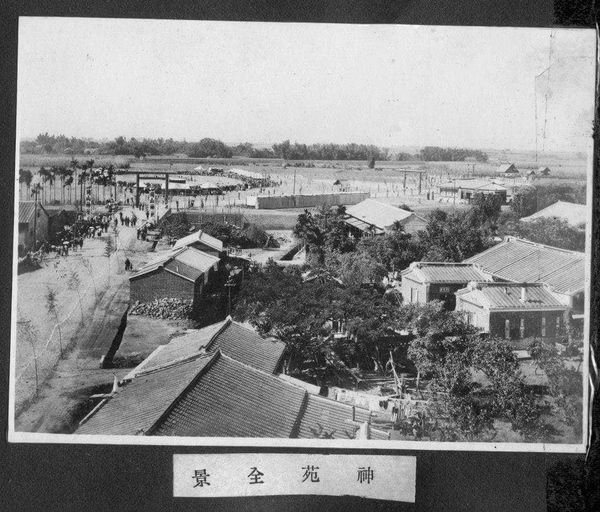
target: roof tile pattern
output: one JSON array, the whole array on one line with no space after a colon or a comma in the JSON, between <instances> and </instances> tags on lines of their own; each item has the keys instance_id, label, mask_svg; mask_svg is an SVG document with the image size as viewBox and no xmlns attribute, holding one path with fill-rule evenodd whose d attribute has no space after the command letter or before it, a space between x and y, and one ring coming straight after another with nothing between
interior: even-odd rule
<instances>
[{"instance_id":1,"label":"roof tile pattern","mask_svg":"<svg viewBox=\"0 0 600 512\"><path fill-rule=\"evenodd\" d=\"M471 281L481 281L492 280L489 276L471 264L457 263L418 262L413 264L409 268L402 272L402 276L411 276L420 282L425 283L467 283Z\"/></svg>"},{"instance_id":2,"label":"roof tile pattern","mask_svg":"<svg viewBox=\"0 0 600 512\"><path fill-rule=\"evenodd\" d=\"M217 353L217 359L210 368L187 393L183 394L177 404L161 421L154 431L154 435L171 436L234 437L291 437L306 392L300 388L288 384L274 376L256 370Z\"/></svg>"},{"instance_id":3,"label":"roof tile pattern","mask_svg":"<svg viewBox=\"0 0 600 512\"><path fill-rule=\"evenodd\" d=\"M275 373L278 369L281 359L286 347L284 342L263 338L253 330L235 322L229 322L231 323L214 337L206 348L207 351L212 352L220 350L226 355L238 361L268 373Z\"/></svg>"},{"instance_id":4,"label":"roof tile pattern","mask_svg":"<svg viewBox=\"0 0 600 512\"><path fill-rule=\"evenodd\" d=\"M554 291L565 294L578 292L584 289L585 281L585 253L565 250L511 237L507 237L504 241L481 253L464 261L468 263L475 263L485 271L490 273L499 278L515 282L536 282L545 283L552 287Z\"/></svg>"},{"instance_id":5,"label":"roof tile pattern","mask_svg":"<svg viewBox=\"0 0 600 512\"><path fill-rule=\"evenodd\" d=\"M127 384L86 422L77 430L77 434L138 435L146 433L150 428L175 401L198 373L210 361L210 357L201 357L155 371L140 374L131 382Z\"/></svg>"},{"instance_id":6,"label":"roof tile pattern","mask_svg":"<svg viewBox=\"0 0 600 512\"><path fill-rule=\"evenodd\" d=\"M555 309L566 309L566 306L559 301L544 285L522 285L516 286L511 283L508 285L504 283L485 283L472 290L468 288L459 291L456 295L462 299L482 305L488 309L517 309L521 310L550 308ZM525 300L521 300L521 290L525 288Z\"/></svg>"}]
</instances>

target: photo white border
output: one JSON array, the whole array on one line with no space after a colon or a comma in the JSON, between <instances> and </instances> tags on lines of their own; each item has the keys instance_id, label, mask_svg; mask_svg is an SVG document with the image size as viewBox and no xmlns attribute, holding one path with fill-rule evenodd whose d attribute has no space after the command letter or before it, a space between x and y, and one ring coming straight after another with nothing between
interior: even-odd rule
<instances>
[{"instance_id":1,"label":"photo white border","mask_svg":"<svg viewBox=\"0 0 600 512\"><path fill-rule=\"evenodd\" d=\"M401 452L406 451L439 451L543 453L568 453L579 454L587 452L591 437L591 403L594 393L594 377L590 372L591 282L591 257L594 179L594 141L591 133L587 155L586 203L587 207L586 226L586 248L584 324L584 353L582 365L583 392L582 405L582 441L578 444L510 442L451 442L388 440L341 440L270 438L212 437L146 436L58 434L15 431L15 390L17 317L18 233L19 189L18 172L20 165L20 143L19 94L17 94L17 113L15 146L13 244L13 273L11 315L9 393L8 402L8 442L38 444L169 446L226 448L281 448L335 450L380 450ZM547 27L488 27L431 25L439 29L486 28L497 30L522 30L593 31L589 28ZM598 94L598 75L600 71L600 60L598 56L599 38L596 30L596 71L595 98ZM273 22L236 22L224 21L221 23L262 23L267 24ZM406 25L414 29L430 25Z\"/></svg>"}]
</instances>

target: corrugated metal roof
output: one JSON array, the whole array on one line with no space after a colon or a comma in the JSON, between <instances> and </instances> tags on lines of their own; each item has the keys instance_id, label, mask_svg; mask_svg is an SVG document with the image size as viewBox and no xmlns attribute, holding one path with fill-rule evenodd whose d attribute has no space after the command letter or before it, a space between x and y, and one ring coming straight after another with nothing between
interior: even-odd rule
<instances>
[{"instance_id":1,"label":"corrugated metal roof","mask_svg":"<svg viewBox=\"0 0 600 512\"><path fill-rule=\"evenodd\" d=\"M475 263L485 271L490 273L499 278L514 282L545 283L551 286L556 292L568 294L583 291L585 283L585 253L565 250L511 237L507 237L504 241L481 253L465 260L466 263Z\"/></svg>"},{"instance_id":2,"label":"corrugated metal roof","mask_svg":"<svg viewBox=\"0 0 600 512\"><path fill-rule=\"evenodd\" d=\"M472 264L459 263L419 262L415 262L407 269L402 272L402 276L409 276L422 283L467 283L471 281L488 281L492 278L483 272Z\"/></svg>"},{"instance_id":3,"label":"corrugated metal roof","mask_svg":"<svg viewBox=\"0 0 600 512\"><path fill-rule=\"evenodd\" d=\"M196 281L199 277L210 269L213 265L219 261L219 258L205 253L190 247L183 246L168 252L151 261L129 277L135 279L154 271L161 267L171 272L191 281Z\"/></svg>"},{"instance_id":4,"label":"corrugated metal roof","mask_svg":"<svg viewBox=\"0 0 600 512\"><path fill-rule=\"evenodd\" d=\"M411 212L369 198L357 204L347 208L346 213L349 216L381 229L389 228L397 221L403 222L415 214Z\"/></svg>"},{"instance_id":5,"label":"corrugated metal roof","mask_svg":"<svg viewBox=\"0 0 600 512\"><path fill-rule=\"evenodd\" d=\"M129 383L122 387L116 395L108 400L93 416L76 431L77 434L112 435L137 435L144 434L174 402L212 358L205 356L139 375Z\"/></svg>"},{"instance_id":6,"label":"corrugated metal roof","mask_svg":"<svg viewBox=\"0 0 600 512\"><path fill-rule=\"evenodd\" d=\"M191 267L195 268L204 272L208 270L221 260L217 257L203 252L192 247L187 247L182 251L176 254L175 260L183 263Z\"/></svg>"},{"instance_id":7,"label":"corrugated metal roof","mask_svg":"<svg viewBox=\"0 0 600 512\"><path fill-rule=\"evenodd\" d=\"M19 223L28 223L33 221L36 206L35 205L35 201L19 201ZM37 208L39 212L47 213L43 206L38 202Z\"/></svg>"},{"instance_id":8,"label":"corrugated metal roof","mask_svg":"<svg viewBox=\"0 0 600 512\"><path fill-rule=\"evenodd\" d=\"M557 218L567 221L570 225L577 227L585 224L587 219L587 206L579 204L562 201L558 201L553 204L527 217L520 218L521 221L528 222L542 218Z\"/></svg>"},{"instance_id":9,"label":"corrugated metal roof","mask_svg":"<svg viewBox=\"0 0 600 512\"><path fill-rule=\"evenodd\" d=\"M487 191L485 190L494 191L506 191L506 188L490 180L474 179L467 179L457 180L459 179L446 182L439 185L440 189L448 189L455 190L462 189Z\"/></svg>"},{"instance_id":10,"label":"corrugated metal roof","mask_svg":"<svg viewBox=\"0 0 600 512\"><path fill-rule=\"evenodd\" d=\"M563 309L567 307L559 301L557 297L553 294L542 284L538 284L490 283L479 283L477 288L472 289L466 288L458 291L456 295L462 299L473 303L481 305L488 309L500 310L505 309L538 309L542 308ZM521 301L523 287L525 290L525 300Z\"/></svg>"},{"instance_id":11,"label":"corrugated metal roof","mask_svg":"<svg viewBox=\"0 0 600 512\"><path fill-rule=\"evenodd\" d=\"M174 248L179 248L190 245L196 242L200 242L220 252L223 250L223 243L216 238L206 233L201 230L198 231L180 239L175 242Z\"/></svg>"}]
</instances>

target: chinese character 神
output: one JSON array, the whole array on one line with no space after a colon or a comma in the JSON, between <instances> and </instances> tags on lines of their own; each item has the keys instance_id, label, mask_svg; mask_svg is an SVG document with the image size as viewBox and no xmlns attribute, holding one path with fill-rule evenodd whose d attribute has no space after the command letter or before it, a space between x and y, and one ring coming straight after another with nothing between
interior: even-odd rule
<instances>
[{"instance_id":1,"label":"chinese character \u795e","mask_svg":"<svg viewBox=\"0 0 600 512\"><path fill-rule=\"evenodd\" d=\"M320 482L320 480L317 471L320 467L312 466L301 467L303 468L301 469L305 470L302 482L303 482L307 481L310 477L310 482Z\"/></svg>"},{"instance_id":2,"label":"chinese character \u795e","mask_svg":"<svg viewBox=\"0 0 600 512\"><path fill-rule=\"evenodd\" d=\"M252 467L252 470L248 476L250 480L249 484L263 484L264 482L261 477L265 475L255 467Z\"/></svg>"},{"instance_id":3,"label":"chinese character \u795e","mask_svg":"<svg viewBox=\"0 0 600 512\"><path fill-rule=\"evenodd\" d=\"M365 482L368 484L374 479L374 470L372 470L369 465L367 468L361 467L358 468L358 480L361 484Z\"/></svg>"},{"instance_id":4,"label":"chinese character \u795e","mask_svg":"<svg viewBox=\"0 0 600 512\"><path fill-rule=\"evenodd\" d=\"M210 485L210 484L207 480L207 478L211 475L207 474L207 469L203 469L201 470L195 470L194 475L192 478L196 480L196 485L195 483L194 488L199 486L202 487L206 484L206 485Z\"/></svg>"}]
</instances>

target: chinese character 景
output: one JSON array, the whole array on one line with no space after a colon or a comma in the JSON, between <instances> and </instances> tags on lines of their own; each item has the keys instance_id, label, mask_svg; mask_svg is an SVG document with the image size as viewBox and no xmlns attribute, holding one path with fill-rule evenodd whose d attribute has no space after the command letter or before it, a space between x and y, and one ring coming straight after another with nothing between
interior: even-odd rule
<instances>
[{"instance_id":1,"label":"chinese character \u666f","mask_svg":"<svg viewBox=\"0 0 600 512\"><path fill-rule=\"evenodd\" d=\"M307 481L310 477L310 482L319 482L320 480L318 474L319 467L315 466L306 466L301 469L305 470L302 482L303 482Z\"/></svg>"},{"instance_id":2,"label":"chinese character \u666f","mask_svg":"<svg viewBox=\"0 0 600 512\"><path fill-rule=\"evenodd\" d=\"M210 484L207 479L210 475L208 474L206 469L201 469L203 470L196 470L194 471L194 475L192 478L197 482L194 486L194 488L199 486L202 487L205 485L210 485Z\"/></svg>"},{"instance_id":3,"label":"chinese character \u666f","mask_svg":"<svg viewBox=\"0 0 600 512\"><path fill-rule=\"evenodd\" d=\"M258 467L251 467L252 470L248 476L250 480L249 484L263 484L264 482L261 477L265 475L263 473L256 468Z\"/></svg>"},{"instance_id":4,"label":"chinese character \u666f","mask_svg":"<svg viewBox=\"0 0 600 512\"><path fill-rule=\"evenodd\" d=\"M374 470L372 470L369 465L369 467L365 468L366 467L359 467L358 470L358 480L361 484L365 482L368 484L374 479Z\"/></svg>"}]
</instances>

